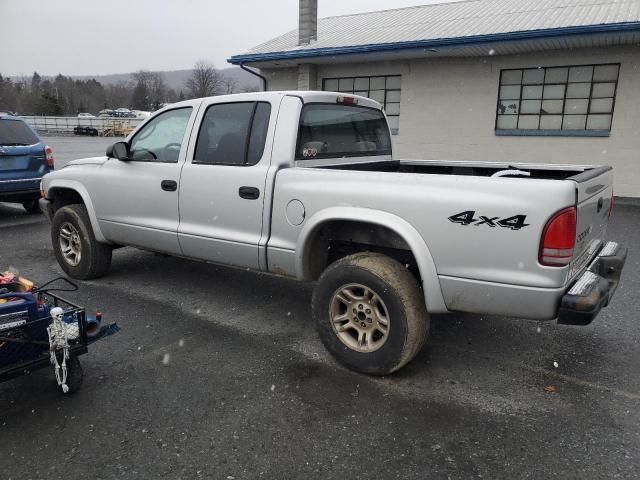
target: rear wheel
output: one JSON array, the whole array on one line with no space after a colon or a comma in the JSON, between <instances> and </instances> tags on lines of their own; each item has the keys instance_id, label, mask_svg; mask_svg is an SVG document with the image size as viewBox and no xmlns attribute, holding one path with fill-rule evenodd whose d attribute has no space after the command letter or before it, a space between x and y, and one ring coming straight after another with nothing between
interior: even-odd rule
<instances>
[{"instance_id":1,"label":"rear wheel","mask_svg":"<svg viewBox=\"0 0 640 480\"><path fill-rule=\"evenodd\" d=\"M32 214L37 214L42 213L39 204L39 200L36 199L32 200L26 201L22 203L23 208L29 213Z\"/></svg>"},{"instance_id":2,"label":"rear wheel","mask_svg":"<svg viewBox=\"0 0 640 480\"><path fill-rule=\"evenodd\" d=\"M65 272L71 277L82 280L86 280L99 277L105 274L110 266L112 255L112 247L97 241L94 234L85 205L75 204L66 206L58 209L53 217L51 235L53 248L57 261Z\"/></svg>"},{"instance_id":3,"label":"rear wheel","mask_svg":"<svg viewBox=\"0 0 640 480\"><path fill-rule=\"evenodd\" d=\"M320 278L313 293L312 308L317 329L325 346L339 362L351 369L371 375L387 375L401 368L421 350L428 333L430 319L425 307L423 293L413 275L399 262L381 254L365 252L342 258L327 268Z\"/></svg>"}]
</instances>

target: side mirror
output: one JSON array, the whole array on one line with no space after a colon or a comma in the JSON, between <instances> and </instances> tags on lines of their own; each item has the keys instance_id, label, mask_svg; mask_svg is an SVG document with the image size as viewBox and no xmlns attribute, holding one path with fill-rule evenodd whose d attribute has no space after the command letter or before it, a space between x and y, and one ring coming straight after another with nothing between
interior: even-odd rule
<instances>
[{"instance_id":1,"label":"side mirror","mask_svg":"<svg viewBox=\"0 0 640 480\"><path fill-rule=\"evenodd\" d=\"M119 160L126 161L130 159L130 148L128 142L121 141L113 144L107 147L106 153L107 157L111 158L115 158Z\"/></svg>"}]
</instances>

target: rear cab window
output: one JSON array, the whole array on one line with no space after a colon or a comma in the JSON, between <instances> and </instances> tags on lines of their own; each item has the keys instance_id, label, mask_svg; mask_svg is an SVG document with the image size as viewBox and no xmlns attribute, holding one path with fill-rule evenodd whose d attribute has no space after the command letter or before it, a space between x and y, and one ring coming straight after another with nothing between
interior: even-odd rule
<instances>
[{"instance_id":1,"label":"rear cab window","mask_svg":"<svg viewBox=\"0 0 640 480\"><path fill-rule=\"evenodd\" d=\"M209 106L203 118L198 136L193 163L198 164L223 165L250 166L257 164L263 156L271 113L271 105L266 102L233 102L235 103L215 104Z\"/></svg>"},{"instance_id":2,"label":"rear cab window","mask_svg":"<svg viewBox=\"0 0 640 480\"><path fill-rule=\"evenodd\" d=\"M308 160L353 157L386 156L391 155L391 141L390 132L383 112L377 109L358 106L353 106L330 104L308 104L303 107L299 129L296 151L296 160Z\"/></svg>"},{"instance_id":3,"label":"rear cab window","mask_svg":"<svg viewBox=\"0 0 640 480\"><path fill-rule=\"evenodd\" d=\"M41 141L39 139L34 133L28 125L21 120L7 119L0 119L0 146L25 146L37 144Z\"/></svg>"}]
</instances>

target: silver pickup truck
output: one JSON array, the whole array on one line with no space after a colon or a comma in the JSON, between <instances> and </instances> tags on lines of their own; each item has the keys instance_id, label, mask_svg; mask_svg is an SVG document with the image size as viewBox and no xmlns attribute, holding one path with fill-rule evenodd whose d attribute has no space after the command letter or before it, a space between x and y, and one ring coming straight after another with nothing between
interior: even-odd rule
<instances>
[{"instance_id":1,"label":"silver pickup truck","mask_svg":"<svg viewBox=\"0 0 640 480\"><path fill-rule=\"evenodd\" d=\"M605 232L613 208L612 168L597 166L408 160L394 160L389 128L381 105L367 98L336 93L295 91L241 94L185 101L162 109L124 140L109 147L106 156L77 160L43 178L41 207L51 219L53 248L60 266L72 277L82 279L98 278L109 270L113 247L126 246L315 281L311 312L323 343L339 362L355 370L374 375L387 375L409 362L421 348L429 331L429 313L472 312L536 319L557 319L560 324L588 324L607 303L616 289L627 250L614 242L605 243Z\"/></svg>"}]
</instances>

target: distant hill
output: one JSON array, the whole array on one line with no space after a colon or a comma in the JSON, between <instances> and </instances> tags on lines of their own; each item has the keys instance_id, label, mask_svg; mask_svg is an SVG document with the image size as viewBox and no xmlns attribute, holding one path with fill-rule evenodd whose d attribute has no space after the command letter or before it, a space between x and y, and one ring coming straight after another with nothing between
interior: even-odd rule
<instances>
[{"instance_id":1,"label":"distant hill","mask_svg":"<svg viewBox=\"0 0 640 480\"><path fill-rule=\"evenodd\" d=\"M236 80L240 87L260 87L261 83L257 77L246 72L238 67L232 67L218 70L226 76ZM174 70L172 71L160 71L163 75L167 87L176 91L185 90L185 83L191 74L191 70ZM88 79L93 78L103 84L115 84L132 81L132 77L133 73L123 73L121 74L96 75L73 76L74 79Z\"/></svg>"}]
</instances>

